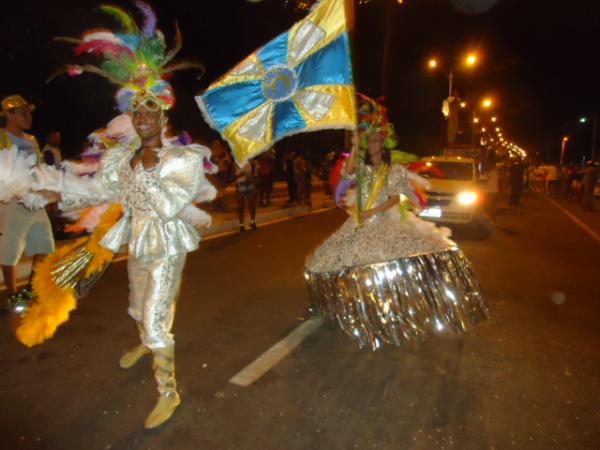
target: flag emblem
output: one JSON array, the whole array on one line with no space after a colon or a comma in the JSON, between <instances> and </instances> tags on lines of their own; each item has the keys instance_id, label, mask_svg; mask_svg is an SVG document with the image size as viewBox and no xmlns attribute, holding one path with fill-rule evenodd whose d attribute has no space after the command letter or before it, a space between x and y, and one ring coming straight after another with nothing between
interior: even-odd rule
<instances>
[{"instance_id":1,"label":"flag emblem","mask_svg":"<svg viewBox=\"0 0 600 450\"><path fill-rule=\"evenodd\" d=\"M280 139L298 133L333 128L355 129L355 99L344 0L321 0L308 16L252 54L214 83L196 100L207 122L220 133L229 143L236 161L240 164L270 148Z\"/></svg>"}]
</instances>

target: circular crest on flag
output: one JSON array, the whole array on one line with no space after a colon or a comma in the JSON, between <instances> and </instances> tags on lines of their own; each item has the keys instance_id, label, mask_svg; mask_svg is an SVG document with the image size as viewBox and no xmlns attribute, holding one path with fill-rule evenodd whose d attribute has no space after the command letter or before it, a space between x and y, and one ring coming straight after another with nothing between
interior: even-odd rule
<instances>
[{"instance_id":1,"label":"circular crest on flag","mask_svg":"<svg viewBox=\"0 0 600 450\"><path fill-rule=\"evenodd\" d=\"M279 102L287 100L294 94L298 86L298 77L295 71L291 68L284 65L278 65L270 68L262 80L262 91L267 98L276 102Z\"/></svg>"}]
</instances>

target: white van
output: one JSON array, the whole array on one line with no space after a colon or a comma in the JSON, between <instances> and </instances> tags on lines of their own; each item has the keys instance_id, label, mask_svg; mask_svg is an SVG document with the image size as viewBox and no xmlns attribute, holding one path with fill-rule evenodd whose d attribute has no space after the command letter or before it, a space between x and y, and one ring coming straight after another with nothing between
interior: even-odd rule
<instances>
[{"instance_id":1,"label":"white van","mask_svg":"<svg viewBox=\"0 0 600 450\"><path fill-rule=\"evenodd\" d=\"M422 158L426 165L426 170L419 174L430 181L431 186L427 191L428 202L427 206L419 215L424 219L440 223L457 224L479 224L483 216L482 212L483 206L484 194L479 185L479 174L477 165L474 159L454 156L452 157L433 156Z\"/></svg>"}]
</instances>

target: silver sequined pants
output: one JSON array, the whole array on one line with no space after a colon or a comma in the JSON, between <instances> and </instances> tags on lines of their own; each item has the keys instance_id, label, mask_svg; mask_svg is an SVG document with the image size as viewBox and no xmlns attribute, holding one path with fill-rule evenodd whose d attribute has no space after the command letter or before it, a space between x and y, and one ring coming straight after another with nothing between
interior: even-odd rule
<instances>
[{"instance_id":1,"label":"silver sequined pants","mask_svg":"<svg viewBox=\"0 0 600 450\"><path fill-rule=\"evenodd\" d=\"M182 272L185 262L186 254L153 259L138 259L130 257L128 261L129 285L130 291L128 312L131 317L142 325L141 340L143 345L150 349L163 348L174 344L174 338L171 332L174 319L177 298L180 285Z\"/></svg>"}]
</instances>

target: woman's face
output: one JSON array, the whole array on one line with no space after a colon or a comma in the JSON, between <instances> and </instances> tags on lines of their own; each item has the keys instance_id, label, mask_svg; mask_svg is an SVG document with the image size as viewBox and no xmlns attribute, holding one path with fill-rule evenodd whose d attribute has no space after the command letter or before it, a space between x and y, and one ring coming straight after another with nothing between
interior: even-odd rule
<instances>
[{"instance_id":1,"label":"woman's face","mask_svg":"<svg viewBox=\"0 0 600 450\"><path fill-rule=\"evenodd\" d=\"M376 133L371 133L368 138L368 146L367 148L372 162L376 163L381 161L383 152L383 145L384 141L382 136Z\"/></svg>"}]
</instances>

